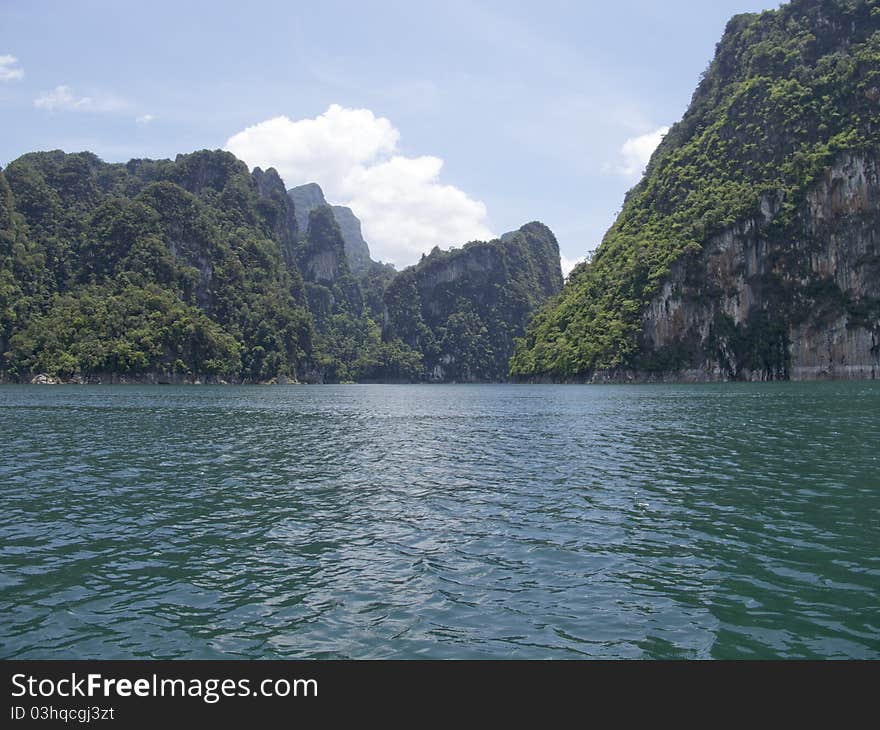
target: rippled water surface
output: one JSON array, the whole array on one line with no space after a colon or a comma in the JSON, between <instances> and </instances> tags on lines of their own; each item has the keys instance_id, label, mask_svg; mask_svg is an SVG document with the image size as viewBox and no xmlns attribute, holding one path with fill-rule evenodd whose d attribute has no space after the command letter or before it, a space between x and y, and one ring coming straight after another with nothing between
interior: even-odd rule
<instances>
[{"instance_id":1,"label":"rippled water surface","mask_svg":"<svg viewBox=\"0 0 880 730\"><path fill-rule=\"evenodd\" d=\"M880 657L880 383L657 386L2 387L0 399L0 656L41 658L287 658Z\"/></svg>"}]
</instances>

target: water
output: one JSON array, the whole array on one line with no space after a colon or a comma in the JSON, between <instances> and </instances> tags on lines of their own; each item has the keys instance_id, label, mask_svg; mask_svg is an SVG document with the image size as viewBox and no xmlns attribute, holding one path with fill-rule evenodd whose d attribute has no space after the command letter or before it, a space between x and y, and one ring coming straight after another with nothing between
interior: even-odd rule
<instances>
[{"instance_id":1,"label":"water","mask_svg":"<svg viewBox=\"0 0 880 730\"><path fill-rule=\"evenodd\" d=\"M0 656L7 658L295 658L880 657L880 383L651 386L0 387Z\"/></svg>"}]
</instances>

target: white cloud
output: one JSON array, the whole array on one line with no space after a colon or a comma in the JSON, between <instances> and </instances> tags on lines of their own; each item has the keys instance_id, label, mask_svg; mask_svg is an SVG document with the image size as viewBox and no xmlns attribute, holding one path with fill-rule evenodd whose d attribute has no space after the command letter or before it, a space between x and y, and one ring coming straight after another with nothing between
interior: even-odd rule
<instances>
[{"instance_id":1,"label":"white cloud","mask_svg":"<svg viewBox=\"0 0 880 730\"><path fill-rule=\"evenodd\" d=\"M619 153L619 161L612 168L614 172L630 178L639 178L643 174L651 156L669 130L667 125L645 134L627 139L621 147Z\"/></svg>"},{"instance_id":2,"label":"white cloud","mask_svg":"<svg viewBox=\"0 0 880 730\"><path fill-rule=\"evenodd\" d=\"M139 116L135 118L136 123L140 125L147 125L154 121L155 117L154 115L148 113Z\"/></svg>"},{"instance_id":3,"label":"white cloud","mask_svg":"<svg viewBox=\"0 0 880 730\"><path fill-rule=\"evenodd\" d=\"M87 96L76 96L70 86L60 85L53 90L45 93L34 99L34 107L51 111L70 111L100 113L120 111L126 109L129 105L127 101L109 95Z\"/></svg>"},{"instance_id":4,"label":"white cloud","mask_svg":"<svg viewBox=\"0 0 880 730\"><path fill-rule=\"evenodd\" d=\"M24 75L23 69L17 66L18 62L17 57L10 55L0 55L0 82L3 82L22 79Z\"/></svg>"},{"instance_id":5,"label":"white cloud","mask_svg":"<svg viewBox=\"0 0 880 730\"><path fill-rule=\"evenodd\" d=\"M586 260L586 257L571 259L561 254L561 265L563 276L566 277L569 275L576 265Z\"/></svg>"},{"instance_id":6,"label":"white cloud","mask_svg":"<svg viewBox=\"0 0 880 730\"><path fill-rule=\"evenodd\" d=\"M227 140L226 148L253 166L274 166L290 186L312 181L319 182L328 194L345 186L346 177L359 166L368 165L381 156L387 156L395 150L399 139L399 133L387 119L375 117L371 111L364 109L347 109L334 104L323 114L313 119L292 120L285 116L276 117L247 128Z\"/></svg>"},{"instance_id":7,"label":"white cloud","mask_svg":"<svg viewBox=\"0 0 880 730\"><path fill-rule=\"evenodd\" d=\"M345 108L334 104L316 118L295 121L283 116L270 119L234 134L224 147L252 166L275 167L289 187L313 181L321 185L329 202L348 205L361 220L365 237L375 257L401 265L411 264L437 244L444 248L471 240L492 238L485 205L453 186L439 181L443 160L434 156L404 157L398 150L399 132L388 119L376 117L371 110Z\"/></svg>"}]
</instances>

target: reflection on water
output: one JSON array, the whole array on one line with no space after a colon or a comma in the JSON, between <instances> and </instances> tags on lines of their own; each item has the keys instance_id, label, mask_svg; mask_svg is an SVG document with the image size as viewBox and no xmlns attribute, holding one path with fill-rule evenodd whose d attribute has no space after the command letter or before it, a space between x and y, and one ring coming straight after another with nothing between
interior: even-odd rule
<instances>
[{"instance_id":1,"label":"reflection on water","mask_svg":"<svg viewBox=\"0 0 880 730\"><path fill-rule=\"evenodd\" d=\"M880 385L864 383L620 387L508 386L137 387L3 387L0 396L0 656L40 658L289 658L312 657L394 658L769 657L880 657L880 455Z\"/></svg>"}]
</instances>

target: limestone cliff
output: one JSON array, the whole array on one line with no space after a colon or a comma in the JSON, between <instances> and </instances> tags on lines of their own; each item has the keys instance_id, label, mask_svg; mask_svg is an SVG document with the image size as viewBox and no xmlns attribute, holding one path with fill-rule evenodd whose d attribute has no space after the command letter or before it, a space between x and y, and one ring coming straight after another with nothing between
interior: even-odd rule
<instances>
[{"instance_id":1,"label":"limestone cliff","mask_svg":"<svg viewBox=\"0 0 880 730\"><path fill-rule=\"evenodd\" d=\"M875 154L842 154L809 193L784 236L772 228L779 211L779 200L765 194L758 215L740 222L712 237L699 255L677 262L659 293L651 301L643 316L642 363L647 365L652 357L690 365L678 374L684 379L760 379L873 378L880 375L880 151Z\"/></svg>"},{"instance_id":2,"label":"limestone cliff","mask_svg":"<svg viewBox=\"0 0 880 730\"><path fill-rule=\"evenodd\" d=\"M360 222L349 207L335 205L330 207L340 229L350 270L357 275L364 274L372 264L369 247L362 235ZM294 204L296 219L301 233L307 233L311 211L328 204L320 186L314 182L288 189L288 194Z\"/></svg>"},{"instance_id":3,"label":"limestone cliff","mask_svg":"<svg viewBox=\"0 0 880 730\"><path fill-rule=\"evenodd\" d=\"M794 0L776 10L732 17L683 119L672 127L653 155L642 180L627 194L620 214L591 259L572 272L561 295L535 317L512 362L513 375L523 379L576 381L873 378L880 374L880 249L880 0Z\"/></svg>"},{"instance_id":4,"label":"limestone cliff","mask_svg":"<svg viewBox=\"0 0 880 730\"><path fill-rule=\"evenodd\" d=\"M294 204L295 214L298 226L300 232L304 233L308 230L309 215L313 209L323 205L328 205L322 190L318 183L309 183L289 189L287 192Z\"/></svg>"},{"instance_id":5,"label":"limestone cliff","mask_svg":"<svg viewBox=\"0 0 880 730\"><path fill-rule=\"evenodd\" d=\"M282 180L274 168L269 168L265 171L258 167L252 171L252 176L260 196L275 205L263 205L261 211L268 219L272 234L281 243L287 263L291 264L296 241L300 230L305 230L305 227L299 225L294 206L288 197Z\"/></svg>"},{"instance_id":6,"label":"limestone cliff","mask_svg":"<svg viewBox=\"0 0 880 730\"><path fill-rule=\"evenodd\" d=\"M203 150L168 160L133 160L125 164L107 164L89 152L70 154L57 151L24 154L4 169L0 183L0 380L31 382L34 377L75 382L167 382L190 381L262 382L302 377L315 367L313 318L307 307L305 286L294 258L297 235L291 202L275 170L249 172L247 166L228 152Z\"/></svg>"},{"instance_id":7,"label":"limestone cliff","mask_svg":"<svg viewBox=\"0 0 880 730\"><path fill-rule=\"evenodd\" d=\"M373 263L368 245L362 234L360 221L349 207L334 205L332 209L342 234L346 254L350 268L354 274L361 274L368 270Z\"/></svg>"},{"instance_id":8,"label":"limestone cliff","mask_svg":"<svg viewBox=\"0 0 880 730\"><path fill-rule=\"evenodd\" d=\"M339 227L329 206L325 205L314 208L310 213L306 236L300 245L298 257L301 271L306 279L325 283L334 281L349 270L344 251L344 244Z\"/></svg>"},{"instance_id":9,"label":"limestone cliff","mask_svg":"<svg viewBox=\"0 0 880 730\"><path fill-rule=\"evenodd\" d=\"M465 382L506 380L515 337L522 336L529 317L540 305L559 291L563 283L558 245L551 231L543 223L528 223L517 231L491 242L472 242L459 249L441 251L436 248L417 265L404 270L391 282L385 293L385 323L383 337L388 340L397 338L423 355L423 380Z\"/></svg>"}]
</instances>

